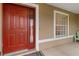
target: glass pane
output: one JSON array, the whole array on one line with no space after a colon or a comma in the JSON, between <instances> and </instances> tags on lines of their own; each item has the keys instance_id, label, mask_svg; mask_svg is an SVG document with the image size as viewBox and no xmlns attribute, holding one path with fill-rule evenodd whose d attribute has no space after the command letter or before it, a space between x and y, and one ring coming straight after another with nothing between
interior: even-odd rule
<instances>
[{"instance_id":1,"label":"glass pane","mask_svg":"<svg viewBox=\"0 0 79 59\"><path fill-rule=\"evenodd\" d=\"M33 19L30 19L30 43L33 43Z\"/></svg>"}]
</instances>

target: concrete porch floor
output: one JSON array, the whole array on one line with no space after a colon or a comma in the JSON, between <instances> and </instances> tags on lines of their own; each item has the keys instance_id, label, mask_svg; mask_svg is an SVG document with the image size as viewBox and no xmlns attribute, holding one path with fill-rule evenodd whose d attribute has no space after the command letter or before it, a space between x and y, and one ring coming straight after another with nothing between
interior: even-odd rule
<instances>
[{"instance_id":1,"label":"concrete porch floor","mask_svg":"<svg viewBox=\"0 0 79 59\"><path fill-rule=\"evenodd\" d=\"M45 56L79 56L79 42L74 43L76 42L73 42L69 43L58 46L52 47L41 51L43 52Z\"/></svg>"}]
</instances>

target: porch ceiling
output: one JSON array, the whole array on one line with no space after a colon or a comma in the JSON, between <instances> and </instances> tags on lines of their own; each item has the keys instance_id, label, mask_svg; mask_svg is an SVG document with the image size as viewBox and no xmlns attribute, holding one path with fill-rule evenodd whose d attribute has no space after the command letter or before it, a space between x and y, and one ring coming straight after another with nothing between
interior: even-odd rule
<instances>
[{"instance_id":1,"label":"porch ceiling","mask_svg":"<svg viewBox=\"0 0 79 59\"><path fill-rule=\"evenodd\" d=\"M78 14L79 14L79 3L47 3L50 5L61 8L68 11Z\"/></svg>"}]
</instances>

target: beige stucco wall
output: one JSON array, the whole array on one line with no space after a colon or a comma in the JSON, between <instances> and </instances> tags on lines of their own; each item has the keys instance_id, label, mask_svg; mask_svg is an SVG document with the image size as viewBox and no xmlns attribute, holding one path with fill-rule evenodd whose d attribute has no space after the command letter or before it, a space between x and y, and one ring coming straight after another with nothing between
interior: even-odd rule
<instances>
[{"instance_id":1,"label":"beige stucco wall","mask_svg":"<svg viewBox=\"0 0 79 59\"><path fill-rule=\"evenodd\" d=\"M40 25L40 31L39 29L40 33L40 40L50 38L52 38L54 34L54 29L53 31L54 27L54 22L53 24L54 18L54 10L56 10L67 13L68 15L69 13L69 31L70 35L73 35L77 30L77 26L76 21L77 23L76 18L76 14L72 13L62 9L58 8L45 4L39 4L39 11Z\"/></svg>"},{"instance_id":2,"label":"beige stucco wall","mask_svg":"<svg viewBox=\"0 0 79 59\"><path fill-rule=\"evenodd\" d=\"M77 31L79 31L79 14L77 14Z\"/></svg>"},{"instance_id":3,"label":"beige stucco wall","mask_svg":"<svg viewBox=\"0 0 79 59\"><path fill-rule=\"evenodd\" d=\"M1 50L1 45L2 41L1 43L2 39L2 4L0 2L0 52Z\"/></svg>"},{"instance_id":4,"label":"beige stucco wall","mask_svg":"<svg viewBox=\"0 0 79 59\"><path fill-rule=\"evenodd\" d=\"M40 24L39 22L40 26L40 31L39 29L40 33L39 31L40 35L39 33L40 37L40 40L47 39L49 38L50 40L52 38L54 34L54 29L53 31L54 27L54 22L53 24L54 20L54 10L60 11L65 13L69 14L69 35L73 35L77 30L77 26L78 28L77 23L77 18L76 20L77 16L77 15L73 13L59 8L45 4L39 4L39 12ZM46 42L44 43L40 43L39 48L41 49L39 50L50 48L50 47L59 45L67 43L72 42L72 39L74 38L67 38L69 39L64 39L53 41Z\"/></svg>"},{"instance_id":5,"label":"beige stucco wall","mask_svg":"<svg viewBox=\"0 0 79 59\"><path fill-rule=\"evenodd\" d=\"M52 7L47 5L39 4L39 14L40 24L39 22L40 26L40 33L39 31L40 35L40 39L44 39L48 38L53 37L53 12Z\"/></svg>"}]
</instances>

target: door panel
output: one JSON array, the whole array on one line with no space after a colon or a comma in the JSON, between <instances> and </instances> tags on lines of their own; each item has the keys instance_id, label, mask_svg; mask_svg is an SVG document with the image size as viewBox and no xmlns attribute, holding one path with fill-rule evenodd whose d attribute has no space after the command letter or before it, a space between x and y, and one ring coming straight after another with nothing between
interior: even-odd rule
<instances>
[{"instance_id":1,"label":"door panel","mask_svg":"<svg viewBox=\"0 0 79 59\"><path fill-rule=\"evenodd\" d=\"M35 30L34 32L35 28L35 24L34 26L35 18L35 14L33 9L32 11L32 15L30 15L30 11L28 10L32 10L28 7L25 7L12 4L3 4L3 12L4 10L3 15L3 50L4 54L7 53L8 53L20 50L26 49L30 49L35 48L35 37L34 39L33 37L33 42L31 43L29 43L30 39L30 33L31 35L30 30L31 29L30 24L30 16L32 18L33 22L33 27L32 25L33 29L32 27L33 32L32 30L33 34L32 35L34 37L35 35Z\"/></svg>"}]
</instances>

